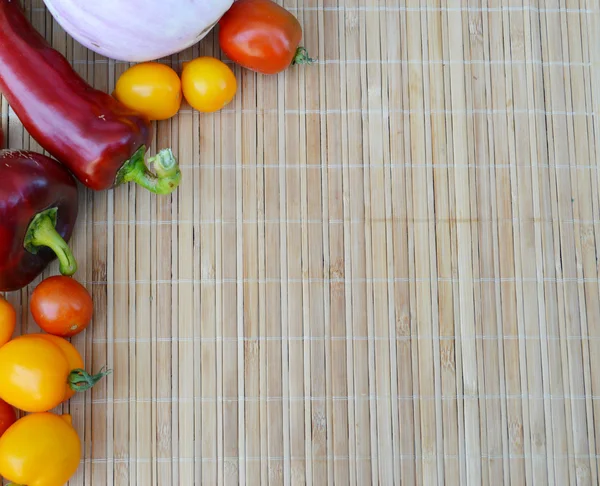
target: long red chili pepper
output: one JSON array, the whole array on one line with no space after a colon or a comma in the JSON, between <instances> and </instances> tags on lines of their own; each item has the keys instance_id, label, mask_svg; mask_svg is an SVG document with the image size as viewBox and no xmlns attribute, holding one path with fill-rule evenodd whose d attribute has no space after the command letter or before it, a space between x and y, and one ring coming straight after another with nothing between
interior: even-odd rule
<instances>
[{"instance_id":1,"label":"long red chili pepper","mask_svg":"<svg viewBox=\"0 0 600 486\"><path fill-rule=\"evenodd\" d=\"M162 150L148 162L154 164L154 173L150 171L144 159L153 137L152 123L141 115L127 108L107 93L94 89L81 78L63 56L51 47L25 16L18 0L0 0L0 90L28 132L40 145L69 169L82 184L94 190L105 190L125 182L134 182L157 194L169 194L179 185L181 175L177 161L170 149Z\"/></svg>"},{"instance_id":2,"label":"long red chili pepper","mask_svg":"<svg viewBox=\"0 0 600 486\"><path fill-rule=\"evenodd\" d=\"M77 264L67 244L72 234L78 213L78 191L76 181L66 168L54 160L44 155L30 151L8 150L0 150L0 292L17 290L26 286L39 276L51 261L58 257L61 274L71 276L77 271Z\"/></svg>"}]
</instances>

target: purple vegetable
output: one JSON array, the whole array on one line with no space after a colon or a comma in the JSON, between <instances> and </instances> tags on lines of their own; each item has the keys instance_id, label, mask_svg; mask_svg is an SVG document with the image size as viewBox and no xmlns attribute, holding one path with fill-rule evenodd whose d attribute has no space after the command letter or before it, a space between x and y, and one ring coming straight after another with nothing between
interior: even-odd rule
<instances>
[{"instance_id":1,"label":"purple vegetable","mask_svg":"<svg viewBox=\"0 0 600 486\"><path fill-rule=\"evenodd\" d=\"M233 3L232 0L51 0L44 0L49 11L65 31L82 45L95 52L112 59L131 62L142 62L154 60L181 52L199 41L208 34Z\"/></svg>"}]
</instances>

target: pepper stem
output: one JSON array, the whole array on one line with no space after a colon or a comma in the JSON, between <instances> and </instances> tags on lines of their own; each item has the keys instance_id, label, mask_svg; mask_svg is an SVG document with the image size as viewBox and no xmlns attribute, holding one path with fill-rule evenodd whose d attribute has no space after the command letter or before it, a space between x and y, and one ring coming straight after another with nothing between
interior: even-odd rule
<instances>
[{"instance_id":1,"label":"pepper stem","mask_svg":"<svg viewBox=\"0 0 600 486\"><path fill-rule=\"evenodd\" d=\"M146 150L145 146L141 146L135 153L120 169L116 181L117 185L123 183L130 182L134 182L153 193L160 195L166 195L172 192L180 183L181 175L177 160L170 149L162 149L156 156L149 159L148 162L154 165L154 173L149 170L145 162L144 158Z\"/></svg>"},{"instance_id":2,"label":"pepper stem","mask_svg":"<svg viewBox=\"0 0 600 486\"><path fill-rule=\"evenodd\" d=\"M68 383L71 389L76 392L83 392L90 389L104 377L112 372L103 368L95 375L91 375L83 369L76 369L71 371L68 378Z\"/></svg>"},{"instance_id":3,"label":"pepper stem","mask_svg":"<svg viewBox=\"0 0 600 486\"><path fill-rule=\"evenodd\" d=\"M57 208L51 208L36 215L30 224L24 239L24 246L31 254L37 254L41 247L48 247L54 251L59 261L61 274L67 276L72 276L77 270L77 263L71 250L60 234L56 231L57 215Z\"/></svg>"},{"instance_id":4,"label":"pepper stem","mask_svg":"<svg viewBox=\"0 0 600 486\"><path fill-rule=\"evenodd\" d=\"M301 46L297 50L295 55L293 59L292 65L307 64L312 64L316 62L317 60L316 59L312 59L308 54L307 49Z\"/></svg>"}]
</instances>

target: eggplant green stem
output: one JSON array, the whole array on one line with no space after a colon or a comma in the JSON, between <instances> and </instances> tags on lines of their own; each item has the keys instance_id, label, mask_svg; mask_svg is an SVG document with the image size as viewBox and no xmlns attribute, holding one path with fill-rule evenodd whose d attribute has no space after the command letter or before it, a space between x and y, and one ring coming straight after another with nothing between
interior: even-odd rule
<instances>
[{"instance_id":1,"label":"eggplant green stem","mask_svg":"<svg viewBox=\"0 0 600 486\"><path fill-rule=\"evenodd\" d=\"M47 247L53 250L59 261L61 274L67 276L72 276L77 270L77 263L71 250L65 241L56 230L57 218L57 208L51 208L36 215L29 226L24 241L24 246L31 254L37 254L41 247Z\"/></svg>"},{"instance_id":2,"label":"eggplant green stem","mask_svg":"<svg viewBox=\"0 0 600 486\"><path fill-rule=\"evenodd\" d=\"M307 49L301 46L297 50L295 55L293 59L292 65L307 64L312 64L318 61L316 59L312 59L308 54Z\"/></svg>"},{"instance_id":3,"label":"eggplant green stem","mask_svg":"<svg viewBox=\"0 0 600 486\"><path fill-rule=\"evenodd\" d=\"M177 161L171 149L164 149L158 152L156 156L149 158L148 163L154 165L154 174L147 166L145 160L146 146L141 146L129 160L122 166L117 175L116 181L116 185L129 182L134 182L155 194L162 195L167 195L177 188L181 179L181 172Z\"/></svg>"},{"instance_id":4,"label":"eggplant green stem","mask_svg":"<svg viewBox=\"0 0 600 486\"><path fill-rule=\"evenodd\" d=\"M83 392L90 389L104 377L112 372L103 368L95 375L91 375L83 369L76 369L71 371L68 378L68 383L71 389L76 392Z\"/></svg>"}]
</instances>

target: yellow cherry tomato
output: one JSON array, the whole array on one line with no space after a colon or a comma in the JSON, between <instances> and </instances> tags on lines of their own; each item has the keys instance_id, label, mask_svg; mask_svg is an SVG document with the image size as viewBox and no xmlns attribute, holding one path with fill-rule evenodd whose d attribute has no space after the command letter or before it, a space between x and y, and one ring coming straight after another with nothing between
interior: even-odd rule
<instances>
[{"instance_id":1,"label":"yellow cherry tomato","mask_svg":"<svg viewBox=\"0 0 600 486\"><path fill-rule=\"evenodd\" d=\"M126 106L144 115L151 120L164 120L172 117L179 111L182 101L182 90L180 78L172 68L161 63L153 62L147 62L134 65L122 74L117 81L113 96Z\"/></svg>"},{"instance_id":2,"label":"yellow cherry tomato","mask_svg":"<svg viewBox=\"0 0 600 486\"><path fill-rule=\"evenodd\" d=\"M60 337L49 334L37 334L41 337L53 343L59 347L67 359L69 370L74 370L83 369L84 365L83 359L75 347L68 341ZM69 400L77 392L71 388L67 383L65 387L66 388L64 400L65 401Z\"/></svg>"},{"instance_id":3,"label":"yellow cherry tomato","mask_svg":"<svg viewBox=\"0 0 600 486\"><path fill-rule=\"evenodd\" d=\"M181 77L183 94L187 102L195 109L201 112L214 112L221 109L232 101L237 91L237 81L233 72L224 62L212 57L200 57L184 64Z\"/></svg>"},{"instance_id":4,"label":"yellow cherry tomato","mask_svg":"<svg viewBox=\"0 0 600 486\"><path fill-rule=\"evenodd\" d=\"M62 338L40 334L27 334L14 339L0 349L0 398L16 408L26 412L44 412L52 409L72 396L73 392L84 391L94 386L107 372L101 372L97 375L91 376L81 368L82 358L71 343Z\"/></svg>"},{"instance_id":5,"label":"yellow cherry tomato","mask_svg":"<svg viewBox=\"0 0 600 486\"><path fill-rule=\"evenodd\" d=\"M10 303L0 296L0 347L10 341L12 337L15 330L16 324L16 312L14 308Z\"/></svg>"},{"instance_id":6,"label":"yellow cherry tomato","mask_svg":"<svg viewBox=\"0 0 600 486\"><path fill-rule=\"evenodd\" d=\"M78 469L81 457L81 441L71 422L69 414L61 416L46 412L27 415L15 422L0 438L0 475L15 484L31 486L64 486Z\"/></svg>"}]
</instances>

